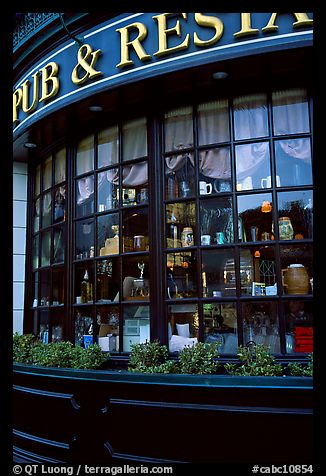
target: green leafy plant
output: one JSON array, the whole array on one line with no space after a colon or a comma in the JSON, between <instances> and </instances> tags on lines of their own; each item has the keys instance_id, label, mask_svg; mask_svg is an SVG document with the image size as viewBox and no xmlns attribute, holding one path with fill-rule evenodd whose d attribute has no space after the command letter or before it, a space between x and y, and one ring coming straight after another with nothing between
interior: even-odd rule
<instances>
[{"instance_id":1,"label":"green leafy plant","mask_svg":"<svg viewBox=\"0 0 326 476\"><path fill-rule=\"evenodd\" d=\"M244 363L239 366L229 363L225 364L225 370L231 375L254 376L278 376L283 375L283 370L282 365L276 363L274 357L270 352L270 347L259 343L258 345L248 346L239 346L237 355L240 361Z\"/></svg>"},{"instance_id":2,"label":"green leafy plant","mask_svg":"<svg viewBox=\"0 0 326 476\"><path fill-rule=\"evenodd\" d=\"M215 360L218 356L218 344L211 344L198 342L192 346L188 346L183 348L179 353L180 369L181 373L194 374L211 374L216 373L219 363Z\"/></svg>"},{"instance_id":3,"label":"green leafy plant","mask_svg":"<svg viewBox=\"0 0 326 476\"><path fill-rule=\"evenodd\" d=\"M289 375L294 376L313 376L313 353L308 354L308 363L306 364L301 364L293 362L288 364L287 368Z\"/></svg>"},{"instance_id":4,"label":"green leafy plant","mask_svg":"<svg viewBox=\"0 0 326 476\"><path fill-rule=\"evenodd\" d=\"M54 342L47 344L40 342L34 335L30 334L21 335L15 334L13 338L13 358L14 362L41 366L67 368L86 369L96 369L101 367L107 361L108 356L104 354L98 344L94 344L85 349L79 346L75 346L70 342L60 341L62 342Z\"/></svg>"},{"instance_id":5,"label":"green leafy plant","mask_svg":"<svg viewBox=\"0 0 326 476\"><path fill-rule=\"evenodd\" d=\"M146 343L132 344L130 353L128 370L132 372L155 373L176 373L178 369L177 363L171 360L168 360L168 350L165 345L161 345L158 341L148 342L144 342Z\"/></svg>"}]
</instances>

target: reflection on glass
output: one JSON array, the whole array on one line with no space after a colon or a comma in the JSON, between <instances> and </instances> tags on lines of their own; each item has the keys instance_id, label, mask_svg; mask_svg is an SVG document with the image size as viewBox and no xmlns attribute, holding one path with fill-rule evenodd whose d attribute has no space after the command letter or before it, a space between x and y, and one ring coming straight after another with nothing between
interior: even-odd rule
<instances>
[{"instance_id":1,"label":"reflection on glass","mask_svg":"<svg viewBox=\"0 0 326 476\"><path fill-rule=\"evenodd\" d=\"M236 307L235 303L226 303L212 302L203 304L204 328L204 343L218 343L219 345L218 350L219 354L236 354L238 350L237 319Z\"/></svg>"},{"instance_id":2,"label":"reflection on glass","mask_svg":"<svg viewBox=\"0 0 326 476\"><path fill-rule=\"evenodd\" d=\"M276 302L271 302L268 301L264 302L250 302L242 304L243 320L243 334L244 346L250 343L261 344L268 346L271 353L280 353L280 349L279 326L278 321L277 306Z\"/></svg>"},{"instance_id":3,"label":"reflection on glass","mask_svg":"<svg viewBox=\"0 0 326 476\"><path fill-rule=\"evenodd\" d=\"M283 290L285 294L309 294L313 292L313 249L311 245L295 245L291 246L280 246L280 255L282 274Z\"/></svg>"},{"instance_id":4,"label":"reflection on glass","mask_svg":"<svg viewBox=\"0 0 326 476\"><path fill-rule=\"evenodd\" d=\"M267 99L266 94L254 94L246 96L242 96L235 98L233 102L234 108L234 118L235 138L236 140L260 137L268 135Z\"/></svg>"},{"instance_id":5,"label":"reflection on glass","mask_svg":"<svg viewBox=\"0 0 326 476\"><path fill-rule=\"evenodd\" d=\"M274 133L276 135L300 133L304 133L309 132L309 115L307 93L305 89L291 89L287 90L274 91L272 94Z\"/></svg>"},{"instance_id":6,"label":"reflection on glass","mask_svg":"<svg viewBox=\"0 0 326 476\"><path fill-rule=\"evenodd\" d=\"M272 216L272 196L269 192L264 194L246 195L238 196L238 233L239 241L254 241L252 242L259 241L274 240L274 228Z\"/></svg>"},{"instance_id":7,"label":"reflection on glass","mask_svg":"<svg viewBox=\"0 0 326 476\"><path fill-rule=\"evenodd\" d=\"M63 326L57 323L53 323L52 326L52 336L51 338L52 342L59 342L63 340Z\"/></svg>"},{"instance_id":8,"label":"reflection on glass","mask_svg":"<svg viewBox=\"0 0 326 476\"><path fill-rule=\"evenodd\" d=\"M33 238L32 251L32 256L33 256L32 260L32 264L33 270L39 267L39 235L37 235Z\"/></svg>"},{"instance_id":9,"label":"reflection on glass","mask_svg":"<svg viewBox=\"0 0 326 476\"><path fill-rule=\"evenodd\" d=\"M254 296L275 295L277 294L276 274L276 270L274 248L269 246L262 246L258 247L241 249L240 254L240 273L241 293Z\"/></svg>"},{"instance_id":10,"label":"reflection on glass","mask_svg":"<svg viewBox=\"0 0 326 476\"><path fill-rule=\"evenodd\" d=\"M94 175L89 176L85 177L76 181L76 216L77 218L85 216L94 213Z\"/></svg>"},{"instance_id":11,"label":"reflection on glass","mask_svg":"<svg viewBox=\"0 0 326 476\"><path fill-rule=\"evenodd\" d=\"M97 291L96 300L99 302L110 302L118 299L119 285L119 276L120 272L119 265L117 258L108 259L97 261L97 273L96 277L97 281Z\"/></svg>"},{"instance_id":12,"label":"reflection on glass","mask_svg":"<svg viewBox=\"0 0 326 476\"><path fill-rule=\"evenodd\" d=\"M65 301L64 292L65 287L64 268L54 268L52 274L52 305L60 305L64 304Z\"/></svg>"},{"instance_id":13,"label":"reflection on glass","mask_svg":"<svg viewBox=\"0 0 326 476\"><path fill-rule=\"evenodd\" d=\"M42 209L42 228L45 228L51 225L51 221L52 201L51 192L50 192L43 194Z\"/></svg>"},{"instance_id":14,"label":"reflection on glass","mask_svg":"<svg viewBox=\"0 0 326 476\"><path fill-rule=\"evenodd\" d=\"M139 119L133 120L123 124L122 128L123 142L123 161L132 160L141 157L145 157L147 154L147 122L145 117Z\"/></svg>"},{"instance_id":15,"label":"reflection on glass","mask_svg":"<svg viewBox=\"0 0 326 476\"><path fill-rule=\"evenodd\" d=\"M236 169L237 185L236 187L238 191L255 189L260 188L271 188L270 158L269 153L269 146L268 142L258 142L249 144L239 145L235 147L236 155Z\"/></svg>"},{"instance_id":16,"label":"reflection on glass","mask_svg":"<svg viewBox=\"0 0 326 476\"><path fill-rule=\"evenodd\" d=\"M119 215L116 213L112 214L104 215L98 217L97 222L98 242L97 255L103 256L108 255L119 254Z\"/></svg>"},{"instance_id":17,"label":"reflection on glass","mask_svg":"<svg viewBox=\"0 0 326 476\"><path fill-rule=\"evenodd\" d=\"M41 164L37 165L35 173L34 190L34 196L36 196L40 194L40 182L41 168Z\"/></svg>"},{"instance_id":18,"label":"reflection on glass","mask_svg":"<svg viewBox=\"0 0 326 476\"><path fill-rule=\"evenodd\" d=\"M98 168L118 163L119 144L118 137L118 126L114 126L101 131L98 134Z\"/></svg>"},{"instance_id":19,"label":"reflection on glass","mask_svg":"<svg viewBox=\"0 0 326 476\"><path fill-rule=\"evenodd\" d=\"M203 297L212 297L231 296L236 294L235 262L234 261L234 251L224 249L222 250L208 250L202 251L202 293Z\"/></svg>"},{"instance_id":20,"label":"reflection on glass","mask_svg":"<svg viewBox=\"0 0 326 476\"><path fill-rule=\"evenodd\" d=\"M189 252L180 252L167 254L166 268L167 274L167 297L170 299L174 299L195 297L197 292L196 279L196 254L193 250Z\"/></svg>"},{"instance_id":21,"label":"reflection on glass","mask_svg":"<svg viewBox=\"0 0 326 476\"><path fill-rule=\"evenodd\" d=\"M48 231L44 233L42 233L41 244L41 267L50 265L50 260L51 240L51 233L52 232Z\"/></svg>"},{"instance_id":22,"label":"reflection on glass","mask_svg":"<svg viewBox=\"0 0 326 476\"><path fill-rule=\"evenodd\" d=\"M150 341L150 313L149 306L129 306L124 308L123 315L123 350L126 352L130 352L133 344L145 343Z\"/></svg>"},{"instance_id":23,"label":"reflection on glass","mask_svg":"<svg viewBox=\"0 0 326 476\"><path fill-rule=\"evenodd\" d=\"M165 114L165 151L172 151L178 149L182 149L194 146L193 145L193 137L192 114L192 110L191 106L175 109L171 110Z\"/></svg>"},{"instance_id":24,"label":"reflection on glass","mask_svg":"<svg viewBox=\"0 0 326 476\"><path fill-rule=\"evenodd\" d=\"M99 326L98 333L98 343L102 350L102 351L117 352L119 351L119 318L120 312L119 307L113 306L108 307L106 306L98 306L97 309L97 325Z\"/></svg>"},{"instance_id":25,"label":"reflection on glass","mask_svg":"<svg viewBox=\"0 0 326 476\"><path fill-rule=\"evenodd\" d=\"M300 191L282 192L278 193L279 234L281 239L296 239L313 238L313 195L311 190L308 191ZM285 218L288 218L286 226L286 222Z\"/></svg>"},{"instance_id":26,"label":"reflection on glass","mask_svg":"<svg viewBox=\"0 0 326 476\"><path fill-rule=\"evenodd\" d=\"M65 208L66 188L64 184L63 186L59 187L55 190L54 197L54 222L56 222L61 221L65 219Z\"/></svg>"},{"instance_id":27,"label":"reflection on glass","mask_svg":"<svg viewBox=\"0 0 326 476\"><path fill-rule=\"evenodd\" d=\"M82 221L76 222L76 259L85 259L91 257L92 253L94 249L94 224L93 220L84 220Z\"/></svg>"},{"instance_id":28,"label":"reflection on glass","mask_svg":"<svg viewBox=\"0 0 326 476\"><path fill-rule=\"evenodd\" d=\"M195 194L195 175L193 161L193 153L181 153L177 156L165 157L165 186L167 199L182 198L186 198Z\"/></svg>"},{"instance_id":29,"label":"reflection on glass","mask_svg":"<svg viewBox=\"0 0 326 476\"><path fill-rule=\"evenodd\" d=\"M76 304L92 304L94 299L94 262L88 262L86 263L79 263L75 265L75 280L74 278L75 291L74 295Z\"/></svg>"},{"instance_id":30,"label":"reflection on glass","mask_svg":"<svg viewBox=\"0 0 326 476\"><path fill-rule=\"evenodd\" d=\"M143 161L132 165L124 166L122 170L122 177L123 175L122 184L123 187L122 192L122 202L123 206L127 206L145 203L148 201L148 165L147 161Z\"/></svg>"},{"instance_id":31,"label":"reflection on glass","mask_svg":"<svg viewBox=\"0 0 326 476\"><path fill-rule=\"evenodd\" d=\"M45 190L51 187L52 183L52 158L50 155L45 161L43 165L42 184L42 189Z\"/></svg>"},{"instance_id":32,"label":"reflection on glass","mask_svg":"<svg viewBox=\"0 0 326 476\"><path fill-rule=\"evenodd\" d=\"M174 203L166 205L166 232L167 246L168 248L177 247L186 247L195 245L196 215L196 207L195 202L189 202L185 203Z\"/></svg>"},{"instance_id":33,"label":"reflection on glass","mask_svg":"<svg viewBox=\"0 0 326 476\"><path fill-rule=\"evenodd\" d=\"M133 210L125 210L123 213L123 252L138 251L148 251L149 249L148 215L148 211L147 207L137 209L137 211Z\"/></svg>"},{"instance_id":34,"label":"reflection on glass","mask_svg":"<svg viewBox=\"0 0 326 476\"><path fill-rule=\"evenodd\" d=\"M55 263L64 262L65 252L65 230L64 226L58 226L60 227L55 227L53 233L53 262Z\"/></svg>"},{"instance_id":35,"label":"reflection on glass","mask_svg":"<svg viewBox=\"0 0 326 476\"><path fill-rule=\"evenodd\" d=\"M231 166L230 151L229 147L222 147L200 151L199 154L199 195L205 195L228 192L232 190L231 173Z\"/></svg>"},{"instance_id":36,"label":"reflection on glass","mask_svg":"<svg viewBox=\"0 0 326 476\"><path fill-rule=\"evenodd\" d=\"M85 348L85 343L88 339L93 340L94 329L93 328L93 319L91 314L87 311L82 311L78 309L75 315L75 345L79 345ZM85 336L89 336L85 340Z\"/></svg>"},{"instance_id":37,"label":"reflection on glass","mask_svg":"<svg viewBox=\"0 0 326 476\"><path fill-rule=\"evenodd\" d=\"M200 206L201 240L201 245L203 246L228 243L232 243L234 241L233 230L232 205L232 200L229 196L224 198L213 199L202 201Z\"/></svg>"},{"instance_id":38,"label":"reflection on glass","mask_svg":"<svg viewBox=\"0 0 326 476\"><path fill-rule=\"evenodd\" d=\"M40 271L40 301L40 306L48 306L50 305L51 283L51 274L49 269L45 270Z\"/></svg>"},{"instance_id":39,"label":"reflection on glass","mask_svg":"<svg viewBox=\"0 0 326 476\"><path fill-rule=\"evenodd\" d=\"M39 274L40 273L36 272L32 274L33 284L33 291L34 291L32 299L32 305L33 307L37 307L39 304L39 296L38 292L39 288ZM35 333L36 335L36 332Z\"/></svg>"},{"instance_id":40,"label":"reflection on glass","mask_svg":"<svg viewBox=\"0 0 326 476\"><path fill-rule=\"evenodd\" d=\"M149 261L148 256L128 256L123 259L122 268L122 275L123 279L122 286L123 300L149 300L150 294L149 271Z\"/></svg>"},{"instance_id":41,"label":"reflection on glass","mask_svg":"<svg viewBox=\"0 0 326 476\"><path fill-rule=\"evenodd\" d=\"M174 304L168 306L168 346L170 352L179 352L185 347L195 345L198 341L198 331L199 327L198 308L198 304Z\"/></svg>"},{"instance_id":42,"label":"reflection on glass","mask_svg":"<svg viewBox=\"0 0 326 476\"><path fill-rule=\"evenodd\" d=\"M214 101L200 104L198 107L198 118L199 140L199 145L212 144L214 143L225 142L229 140L229 127L228 104L228 99L221 99L223 100Z\"/></svg>"},{"instance_id":43,"label":"reflection on glass","mask_svg":"<svg viewBox=\"0 0 326 476\"><path fill-rule=\"evenodd\" d=\"M66 177L66 149L64 148L60 150L54 155L55 180L55 184L57 184L64 181Z\"/></svg>"},{"instance_id":44,"label":"reflection on glass","mask_svg":"<svg viewBox=\"0 0 326 476\"><path fill-rule=\"evenodd\" d=\"M275 142L276 170L277 174L280 178L280 186L290 186L307 185L312 184L312 172L311 149L310 138L301 138L297 139L279 140Z\"/></svg>"},{"instance_id":45,"label":"reflection on glass","mask_svg":"<svg viewBox=\"0 0 326 476\"><path fill-rule=\"evenodd\" d=\"M115 168L98 174L98 204L97 206L98 212L101 212L115 208L118 208L119 204L119 175L118 168Z\"/></svg>"},{"instance_id":46,"label":"reflection on glass","mask_svg":"<svg viewBox=\"0 0 326 476\"><path fill-rule=\"evenodd\" d=\"M39 337L40 341L46 344L48 344L50 340L49 332L50 320L49 310L44 310L39 312Z\"/></svg>"},{"instance_id":47,"label":"reflection on glass","mask_svg":"<svg viewBox=\"0 0 326 476\"><path fill-rule=\"evenodd\" d=\"M34 215L34 232L35 232L39 231L40 227L40 198L38 198L34 203L34 212L33 217Z\"/></svg>"},{"instance_id":48,"label":"reflection on glass","mask_svg":"<svg viewBox=\"0 0 326 476\"><path fill-rule=\"evenodd\" d=\"M284 302L284 311L286 323L286 353L308 352L307 353L313 352L313 303L308 301L292 300Z\"/></svg>"},{"instance_id":49,"label":"reflection on glass","mask_svg":"<svg viewBox=\"0 0 326 476\"><path fill-rule=\"evenodd\" d=\"M76 175L80 175L94 169L94 136L90 135L79 142L77 147L76 166Z\"/></svg>"}]
</instances>

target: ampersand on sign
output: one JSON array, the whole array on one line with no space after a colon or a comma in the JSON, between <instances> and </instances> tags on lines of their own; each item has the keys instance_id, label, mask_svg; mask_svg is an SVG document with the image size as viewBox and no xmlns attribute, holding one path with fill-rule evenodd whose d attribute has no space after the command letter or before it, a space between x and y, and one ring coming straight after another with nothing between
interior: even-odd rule
<instances>
[{"instance_id":1,"label":"ampersand on sign","mask_svg":"<svg viewBox=\"0 0 326 476\"><path fill-rule=\"evenodd\" d=\"M93 79L100 76L104 74L100 71L95 70L94 66L97 61L99 56L103 52L99 49L93 52L92 47L88 44L84 44L79 48L78 53L78 63L75 67L72 72L71 79L74 84L82 84L89 79ZM79 79L78 71L81 67L86 73Z\"/></svg>"}]
</instances>

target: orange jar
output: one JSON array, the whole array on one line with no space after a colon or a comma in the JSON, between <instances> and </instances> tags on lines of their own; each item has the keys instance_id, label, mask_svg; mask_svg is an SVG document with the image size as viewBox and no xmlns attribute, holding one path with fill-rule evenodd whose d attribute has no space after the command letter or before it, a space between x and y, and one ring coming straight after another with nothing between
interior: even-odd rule
<instances>
[{"instance_id":1,"label":"orange jar","mask_svg":"<svg viewBox=\"0 0 326 476\"><path fill-rule=\"evenodd\" d=\"M304 265L300 264L290 264L287 268L282 270L283 284L285 287L287 294L308 294L309 290L309 276L306 269Z\"/></svg>"}]
</instances>

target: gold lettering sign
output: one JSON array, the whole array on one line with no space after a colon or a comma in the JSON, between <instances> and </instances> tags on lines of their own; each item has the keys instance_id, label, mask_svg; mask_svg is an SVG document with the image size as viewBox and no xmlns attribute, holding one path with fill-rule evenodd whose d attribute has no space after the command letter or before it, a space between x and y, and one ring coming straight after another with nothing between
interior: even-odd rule
<instances>
[{"instance_id":1,"label":"gold lettering sign","mask_svg":"<svg viewBox=\"0 0 326 476\"><path fill-rule=\"evenodd\" d=\"M218 41L222 37L224 29L223 22L219 18L211 16L204 15L200 13L195 13L195 19L196 23L200 26L206 27L210 27L214 28L215 32L214 36L209 40L201 40L198 36L196 32L194 32L194 45L204 47L212 45Z\"/></svg>"},{"instance_id":2,"label":"gold lettering sign","mask_svg":"<svg viewBox=\"0 0 326 476\"><path fill-rule=\"evenodd\" d=\"M77 55L78 63L75 67L72 72L71 79L73 83L79 85L85 83L89 79L93 79L104 74L100 71L96 71L94 67L98 59L98 57L101 53L101 50L99 49L93 52L91 46L87 44L83 44L79 49ZM78 74L80 68L84 70L85 74L80 78ZM90 60L90 62L87 61Z\"/></svg>"},{"instance_id":3,"label":"gold lettering sign","mask_svg":"<svg viewBox=\"0 0 326 476\"><path fill-rule=\"evenodd\" d=\"M40 69L41 75L41 97L39 101L40 103L53 97L58 93L59 89L59 78L57 77L59 70L58 64L54 62L50 62L44 67Z\"/></svg>"},{"instance_id":4,"label":"gold lettering sign","mask_svg":"<svg viewBox=\"0 0 326 476\"><path fill-rule=\"evenodd\" d=\"M313 20L308 17L306 13L293 13L291 14L295 16L296 22L293 23L293 27L296 28L304 27L313 25ZM272 14L268 23L262 30L263 33L269 33L274 32L278 30L278 26L274 24L278 13L272 13Z\"/></svg>"},{"instance_id":5,"label":"gold lettering sign","mask_svg":"<svg viewBox=\"0 0 326 476\"><path fill-rule=\"evenodd\" d=\"M175 34L179 37L181 37L181 29L180 22L178 19L174 27L167 29L167 18L170 16L175 15L175 13L166 13L158 15L152 17L157 21L158 25L158 39L159 47L158 51L153 55L158 57L188 48L190 36L189 32L182 43L174 47L168 48L167 41L167 36ZM179 13L185 19L187 19L187 13Z\"/></svg>"},{"instance_id":6,"label":"gold lettering sign","mask_svg":"<svg viewBox=\"0 0 326 476\"><path fill-rule=\"evenodd\" d=\"M137 22L122 28L115 30L120 33L121 41L120 40L121 48L121 59L120 63L115 66L120 68L129 65L133 65L134 63L130 58L130 53L129 48L132 47L135 51L139 59L143 61L151 59L151 56L147 54L143 47L141 43L147 36L147 28L141 23ZM138 30L138 36L134 40L130 41L130 31L134 30Z\"/></svg>"},{"instance_id":7,"label":"gold lettering sign","mask_svg":"<svg viewBox=\"0 0 326 476\"><path fill-rule=\"evenodd\" d=\"M255 35L259 33L259 30L255 28L251 28L251 13L241 13L241 30L238 32L234 33L234 37L238 38L250 35Z\"/></svg>"}]
</instances>

